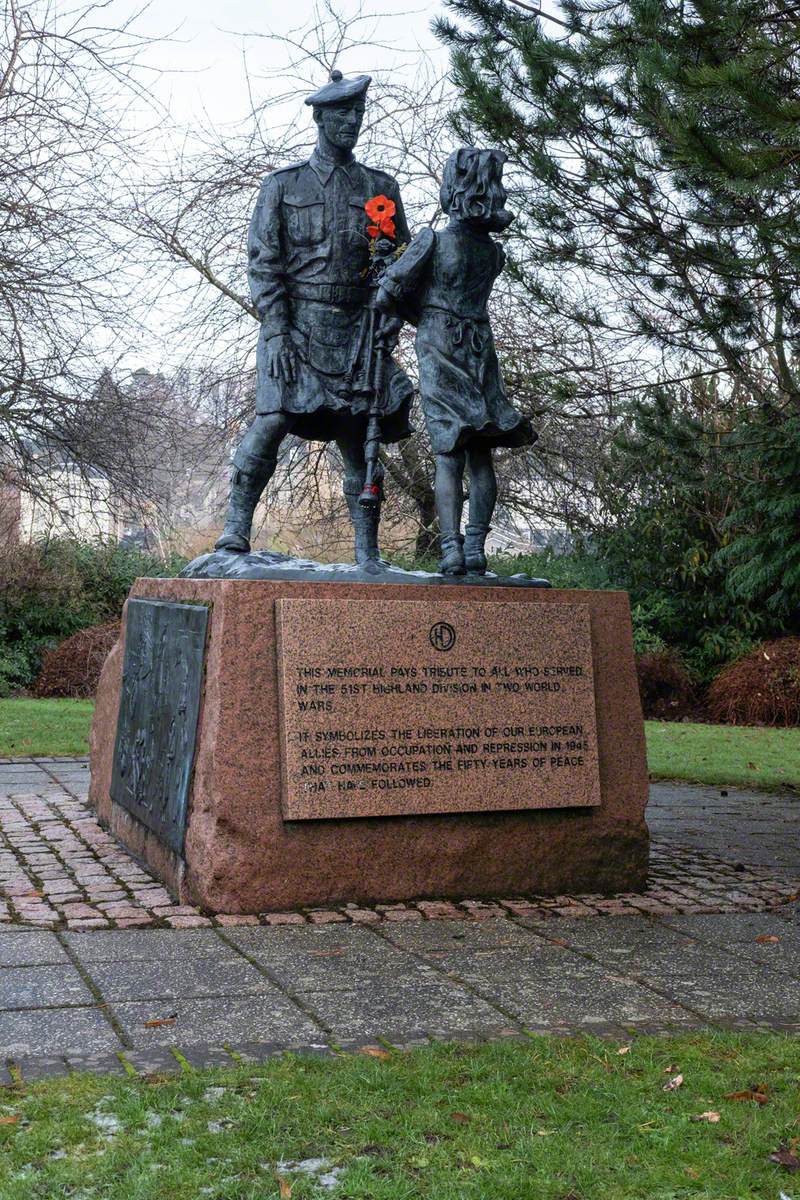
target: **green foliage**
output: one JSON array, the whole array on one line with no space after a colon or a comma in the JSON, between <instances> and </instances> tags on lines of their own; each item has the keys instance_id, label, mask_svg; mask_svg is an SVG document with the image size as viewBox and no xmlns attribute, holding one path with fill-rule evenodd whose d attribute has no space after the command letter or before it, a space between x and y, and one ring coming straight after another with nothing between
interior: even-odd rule
<instances>
[{"instance_id":1,"label":"green foliage","mask_svg":"<svg viewBox=\"0 0 800 1200\"><path fill-rule=\"evenodd\" d=\"M785 627L796 631L800 628L800 431L800 417L789 417L777 422L771 412L758 414L738 432L737 443L738 459L741 464L741 482L733 509L726 523L730 539L720 555L721 562L730 570L728 582L733 595L752 604L760 603L770 615L772 628L777 631Z\"/></svg>"},{"instance_id":2,"label":"green foliage","mask_svg":"<svg viewBox=\"0 0 800 1200\"><path fill-rule=\"evenodd\" d=\"M526 574L532 577L548 579L554 587L595 589L609 586L609 578L605 566L597 556L582 550L577 550L567 553L557 553L549 548L536 553L525 555L496 554L489 558L489 569L502 576L517 574Z\"/></svg>"},{"instance_id":3,"label":"green foliage","mask_svg":"<svg viewBox=\"0 0 800 1200\"><path fill-rule=\"evenodd\" d=\"M746 377L754 394L763 387L763 369L797 405L800 387L784 357L800 327L796 283L800 249L800 162L796 148L800 105L797 21L787 17L781 0L709 0L687 5L658 0L597 4L595 0L567 0L562 16L498 0L444 0L456 20L438 19L435 31L451 49L453 73L463 101L455 122L461 136L504 147L515 166L521 203L517 265L532 296L550 296L554 309L581 328L591 325L629 334L674 353L701 353L721 369ZM563 287L564 272L585 271L590 289ZM771 342L776 358L756 361L753 353Z\"/></svg>"},{"instance_id":4,"label":"green foliage","mask_svg":"<svg viewBox=\"0 0 800 1200\"><path fill-rule=\"evenodd\" d=\"M138 576L170 576L177 573L184 560L166 560L115 544L83 543L65 539L9 546L0 551L0 697L30 685L38 672L43 652L82 628L118 618L130 587Z\"/></svg>"},{"instance_id":5,"label":"green foliage","mask_svg":"<svg viewBox=\"0 0 800 1200\"><path fill-rule=\"evenodd\" d=\"M675 648L702 678L709 678L726 662L747 651L757 641L782 630L782 614L764 604L764 586L757 586L753 577L736 579L729 562L741 560L741 540L749 535L742 504L743 447L751 447L752 410L740 405L725 405L705 389L695 388L692 394L663 392L629 407L619 433L604 458L597 482L602 517L585 519L593 550L603 561L610 578L631 593L636 647L641 652Z\"/></svg>"},{"instance_id":6,"label":"green foliage","mask_svg":"<svg viewBox=\"0 0 800 1200\"><path fill-rule=\"evenodd\" d=\"M453 72L463 100L455 124L465 139L503 147L511 157L511 205L520 211L509 242L515 280L532 305L555 313L576 336L606 337L631 362L636 346L673 386L624 415L619 435L599 474L596 514L580 528L607 571L609 584L630 590L639 647L663 644L680 649L688 663L706 678L761 639L800 628L800 294L797 283L800 261L800 33L782 0L703 0L687 5L658 0L567 1L558 12L496 0L444 0L453 19L436 21L437 34L451 48ZM695 374L695 383L682 392L679 382Z\"/></svg>"}]
</instances>

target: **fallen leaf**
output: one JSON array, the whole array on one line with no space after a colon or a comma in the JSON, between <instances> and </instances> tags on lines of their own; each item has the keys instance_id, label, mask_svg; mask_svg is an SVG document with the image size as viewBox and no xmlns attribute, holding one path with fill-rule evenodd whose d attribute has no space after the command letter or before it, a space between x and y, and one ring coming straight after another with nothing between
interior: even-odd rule
<instances>
[{"instance_id":1,"label":"fallen leaf","mask_svg":"<svg viewBox=\"0 0 800 1200\"><path fill-rule=\"evenodd\" d=\"M365 1055L383 1060L387 1060L391 1058L391 1054L387 1051L378 1047L372 1046L366 1046L361 1048L360 1053Z\"/></svg>"},{"instance_id":2,"label":"fallen leaf","mask_svg":"<svg viewBox=\"0 0 800 1200\"><path fill-rule=\"evenodd\" d=\"M156 1028L168 1025L174 1024L177 1019L177 1014L173 1014L168 1017L149 1020L143 1023L145 1028Z\"/></svg>"},{"instance_id":3,"label":"fallen leaf","mask_svg":"<svg viewBox=\"0 0 800 1200\"><path fill-rule=\"evenodd\" d=\"M800 1158L790 1149L786 1143L781 1143L777 1150L773 1152L769 1155L769 1160L783 1167L789 1171L794 1172L800 1170Z\"/></svg>"},{"instance_id":4,"label":"fallen leaf","mask_svg":"<svg viewBox=\"0 0 800 1200\"><path fill-rule=\"evenodd\" d=\"M467 1113L456 1111L450 1114L451 1119L455 1122L465 1124L470 1122L472 1118Z\"/></svg>"},{"instance_id":5,"label":"fallen leaf","mask_svg":"<svg viewBox=\"0 0 800 1200\"><path fill-rule=\"evenodd\" d=\"M700 1178L700 1172L694 1168L686 1167L685 1170L685 1174L692 1179L696 1180Z\"/></svg>"},{"instance_id":6,"label":"fallen leaf","mask_svg":"<svg viewBox=\"0 0 800 1200\"><path fill-rule=\"evenodd\" d=\"M8 1126L17 1124L20 1119L19 1114L15 1115L5 1116L0 1117L0 1125Z\"/></svg>"},{"instance_id":7,"label":"fallen leaf","mask_svg":"<svg viewBox=\"0 0 800 1200\"><path fill-rule=\"evenodd\" d=\"M747 764L747 768L752 770L757 771L759 770L758 766L753 762L748 762Z\"/></svg>"},{"instance_id":8,"label":"fallen leaf","mask_svg":"<svg viewBox=\"0 0 800 1200\"><path fill-rule=\"evenodd\" d=\"M709 1123L718 1123L721 1118L719 1112L713 1111L707 1111L700 1114L692 1116L691 1120L698 1122L701 1121L705 1121Z\"/></svg>"},{"instance_id":9,"label":"fallen leaf","mask_svg":"<svg viewBox=\"0 0 800 1200\"><path fill-rule=\"evenodd\" d=\"M629 1053L631 1049L631 1045L626 1045L628 1046L623 1046L618 1049L617 1052L618 1055L625 1055Z\"/></svg>"},{"instance_id":10,"label":"fallen leaf","mask_svg":"<svg viewBox=\"0 0 800 1200\"><path fill-rule=\"evenodd\" d=\"M561 947L565 948L569 946L569 942L564 939L558 938L550 938L549 940L550 944Z\"/></svg>"},{"instance_id":11,"label":"fallen leaf","mask_svg":"<svg viewBox=\"0 0 800 1200\"><path fill-rule=\"evenodd\" d=\"M682 1074L677 1074L666 1083L663 1086L663 1090L668 1091L676 1090L682 1086L684 1079Z\"/></svg>"},{"instance_id":12,"label":"fallen leaf","mask_svg":"<svg viewBox=\"0 0 800 1200\"><path fill-rule=\"evenodd\" d=\"M755 942L759 944L776 944L780 942L780 936L764 934L756 937Z\"/></svg>"},{"instance_id":13,"label":"fallen leaf","mask_svg":"<svg viewBox=\"0 0 800 1200\"><path fill-rule=\"evenodd\" d=\"M728 1100L747 1102L752 1101L762 1105L768 1103L768 1098L766 1085L758 1085L755 1087L725 1094L724 1098Z\"/></svg>"},{"instance_id":14,"label":"fallen leaf","mask_svg":"<svg viewBox=\"0 0 800 1200\"><path fill-rule=\"evenodd\" d=\"M277 1180L279 1188L279 1194L280 1200L291 1200L292 1190L292 1185L290 1181L283 1176L277 1175Z\"/></svg>"},{"instance_id":15,"label":"fallen leaf","mask_svg":"<svg viewBox=\"0 0 800 1200\"><path fill-rule=\"evenodd\" d=\"M663 1069L664 1073L671 1074L676 1073L679 1069L677 1065L669 1065Z\"/></svg>"}]
</instances>

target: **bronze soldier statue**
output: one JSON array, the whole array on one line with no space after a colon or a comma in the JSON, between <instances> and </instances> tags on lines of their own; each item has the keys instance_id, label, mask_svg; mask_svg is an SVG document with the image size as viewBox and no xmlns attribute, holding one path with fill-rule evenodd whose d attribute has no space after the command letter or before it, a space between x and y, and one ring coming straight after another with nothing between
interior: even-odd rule
<instances>
[{"instance_id":1,"label":"bronze soldier statue","mask_svg":"<svg viewBox=\"0 0 800 1200\"><path fill-rule=\"evenodd\" d=\"M394 346L402 321L383 318L376 348L373 311L370 325L370 245L377 233L364 206L379 199L378 210L392 213L392 231L399 246L410 239L397 183L390 175L358 163L353 155L363 119L370 76L346 77L334 70L327 85L306 99L318 128L317 146L308 161L269 173L262 185L250 225L248 241L250 289L262 325L257 348L256 416L234 456L231 491L224 531L216 544L218 549L247 553L255 506L274 471L281 442L289 432L308 440L336 441L344 461L344 492L354 529L356 563L380 559L377 538L380 510L380 468L377 475L378 504L359 505L365 477L365 442L371 398L363 383L372 370L365 357L380 350L388 360L381 371L380 432L384 444L408 437L412 383L385 352Z\"/></svg>"}]
</instances>

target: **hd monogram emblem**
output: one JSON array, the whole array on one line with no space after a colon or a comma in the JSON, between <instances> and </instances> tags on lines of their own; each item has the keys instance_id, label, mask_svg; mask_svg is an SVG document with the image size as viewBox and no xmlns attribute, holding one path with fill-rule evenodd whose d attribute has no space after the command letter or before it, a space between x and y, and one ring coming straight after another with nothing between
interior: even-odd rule
<instances>
[{"instance_id":1,"label":"hd monogram emblem","mask_svg":"<svg viewBox=\"0 0 800 1200\"><path fill-rule=\"evenodd\" d=\"M438 651L449 651L455 645L456 639L456 633L451 624L441 621L434 624L431 628L429 634L429 639L432 646Z\"/></svg>"}]
</instances>

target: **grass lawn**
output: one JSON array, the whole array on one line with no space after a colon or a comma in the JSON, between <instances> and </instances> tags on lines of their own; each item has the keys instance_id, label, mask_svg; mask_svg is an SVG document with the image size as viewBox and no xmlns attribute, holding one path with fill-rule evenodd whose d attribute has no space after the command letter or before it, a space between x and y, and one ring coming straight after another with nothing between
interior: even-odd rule
<instances>
[{"instance_id":1,"label":"grass lawn","mask_svg":"<svg viewBox=\"0 0 800 1200\"><path fill-rule=\"evenodd\" d=\"M263 1200L332 1196L350 1200L759 1200L797 1193L789 1167L769 1160L783 1142L790 1157L800 1140L800 1039L774 1035L699 1034L694 1036L636 1039L624 1055L619 1045L591 1039L535 1038L530 1044L452 1045L373 1057L361 1053L330 1061L287 1056L264 1066L141 1080L80 1076L34 1085L29 1091L0 1093L0 1195L6 1200L81 1198ZM755 1084L767 1086L767 1103L724 1098ZM674 1091L663 1088L679 1072L684 1083Z\"/></svg>"},{"instance_id":2,"label":"grass lawn","mask_svg":"<svg viewBox=\"0 0 800 1200\"><path fill-rule=\"evenodd\" d=\"M658 722L650 721L646 725L649 770L654 777L685 780L703 783L748 786L767 790L785 786L800 787L800 729L775 729Z\"/></svg>"},{"instance_id":3,"label":"grass lawn","mask_svg":"<svg viewBox=\"0 0 800 1200\"><path fill-rule=\"evenodd\" d=\"M58 756L63 755L84 755L88 753L88 738L93 706L93 702L61 699L55 700L0 699L0 757L27 755Z\"/></svg>"}]
</instances>

